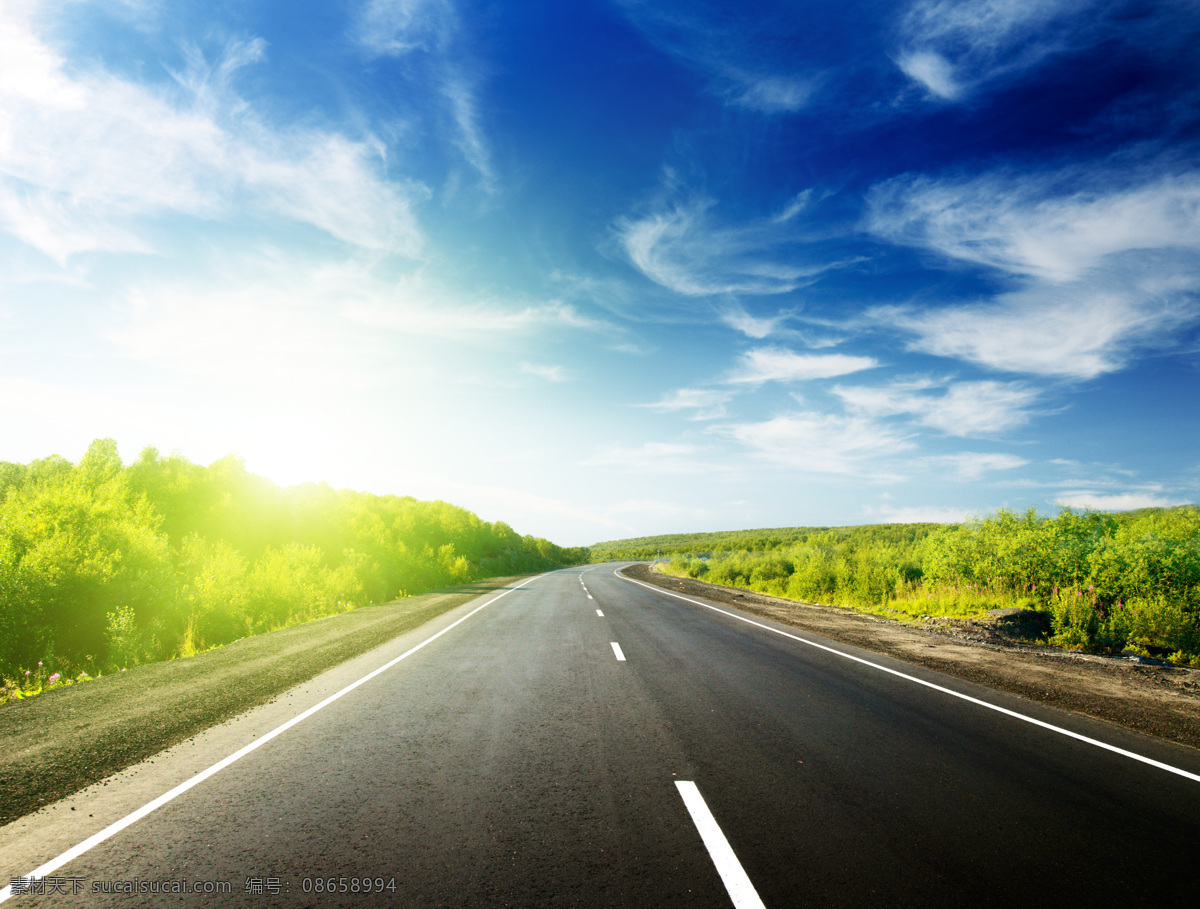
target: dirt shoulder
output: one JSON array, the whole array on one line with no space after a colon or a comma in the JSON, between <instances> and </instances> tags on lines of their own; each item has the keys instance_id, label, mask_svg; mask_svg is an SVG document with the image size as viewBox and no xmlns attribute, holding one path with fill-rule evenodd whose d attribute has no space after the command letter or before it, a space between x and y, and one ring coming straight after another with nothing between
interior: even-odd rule
<instances>
[{"instance_id":1,"label":"dirt shoulder","mask_svg":"<svg viewBox=\"0 0 1200 909\"><path fill-rule=\"evenodd\" d=\"M483 594L508 586L519 578L497 578L356 610L267 634L250 637L187 659L150 664L0 706L0 826L81 789L249 709L272 700L281 693Z\"/></svg>"},{"instance_id":2,"label":"dirt shoulder","mask_svg":"<svg viewBox=\"0 0 1200 909\"><path fill-rule=\"evenodd\" d=\"M744 590L654 573L647 564L638 564L622 570L627 576L672 591L723 604L797 628L1035 700L1091 716L1164 739L1200 748L1200 671L1064 651L1007 639L1004 623L945 620L923 627L840 608L796 602Z\"/></svg>"}]
</instances>

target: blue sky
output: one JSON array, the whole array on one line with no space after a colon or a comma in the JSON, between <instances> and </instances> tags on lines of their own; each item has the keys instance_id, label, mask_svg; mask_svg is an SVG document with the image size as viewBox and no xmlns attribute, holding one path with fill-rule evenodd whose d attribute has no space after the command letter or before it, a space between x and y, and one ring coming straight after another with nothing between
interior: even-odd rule
<instances>
[{"instance_id":1,"label":"blue sky","mask_svg":"<svg viewBox=\"0 0 1200 909\"><path fill-rule=\"evenodd\" d=\"M1005 507L1120 509L1200 500L1200 56L1200 8L1193 2L919 0L909 3L371 0L335 4L252 0L7 0L0 9L0 461L81 455L93 438L114 437L127 461L148 444L204 464L233 451L264 476L451 501L565 545L667 531L953 519Z\"/></svg>"}]
</instances>

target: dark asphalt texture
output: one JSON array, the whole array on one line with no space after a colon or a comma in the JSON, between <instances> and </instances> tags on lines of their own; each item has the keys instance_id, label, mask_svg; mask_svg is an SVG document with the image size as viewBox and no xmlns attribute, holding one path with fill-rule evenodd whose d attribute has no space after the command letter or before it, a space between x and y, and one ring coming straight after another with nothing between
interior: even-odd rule
<instances>
[{"instance_id":1,"label":"dark asphalt texture","mask_svg":"<svg viewBox=\"0 0 1200 909\"><path fill-rule=\"evenodd\" d=\"M610 564L549 574L511 592L419 652L64 867L56 874L91 881L188 879L231 882L231 896L18 896L9 905L164 906L728 906L731 902L673 783L694 780L766 906L1191 905L1196 892L1187 855L1200 836L1200 784L945 695L621 579ZM1199 753L841 644L833 647L1197 773ZM397 889L374 895L313 893L315 880L381 878ZM278 880L281 893L246 894L247 879ZM615 660L612 641L619 642L627 661Z\"/></svg>"},{"instance_id":2,"label":"dark asphalt texture","mask_svg":"<svg viewBox=\"0 0 1200 909\"><path fill-rule=\"evenodd\" d=\"M0 706L0 824L6 824L149 757L212 726L280 695L284 691L482 594L502 588L514 578L496 578L359 609L269 633L249 637L187 659L151 663Z\"/></svg>"}]
</instances>

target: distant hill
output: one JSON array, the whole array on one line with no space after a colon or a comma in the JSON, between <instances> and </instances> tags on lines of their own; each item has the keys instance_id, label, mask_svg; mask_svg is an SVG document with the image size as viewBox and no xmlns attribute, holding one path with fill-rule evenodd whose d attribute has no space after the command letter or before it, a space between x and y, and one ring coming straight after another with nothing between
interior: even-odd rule
<instances>
[{"instance_id":1,"label":"distant hill","mask_svg":"<svg viewBox=\"0 0 1200 909\"><path fill-rule=\"evenodd\" d=\"M933 523L879 524L838 527L821 526L749 529L745 530L671 534L625 539L596 543L589 547L592 561L626 558L641 559L678 555L706 556L719 551L740 551L763 552L799 544L832 545L854 539L866 542L914 542L947 525Z\"/></svg>"}]
</instances>

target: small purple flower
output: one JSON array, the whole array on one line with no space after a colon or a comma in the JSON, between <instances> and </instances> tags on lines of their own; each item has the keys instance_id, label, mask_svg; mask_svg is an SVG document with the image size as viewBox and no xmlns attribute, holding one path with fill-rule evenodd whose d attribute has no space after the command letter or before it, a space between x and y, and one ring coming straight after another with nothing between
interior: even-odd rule
<instances>
[{"instance_id":1,"label":"small purple flower","mask_svg":"<svg viewBox=\"0 0 1200 909\"><path fill-rule=\"evenodd\" d=\"M39 661L38 664L38 665L40 669L43 665L42 661Z\"/></svg>"},{"instance_id":2,"label":"small purple flower","mask_svg":"<svg viewBox=\"0 0 1200 909\"><path fill-rule=\"evenodd\" d=\"M52 674L48 680L48 684L52 685L56 683L61 680L61 674L56 672L57 673Z\"/></svg>"},{"instance_id":3,"label":"small purple flower","mask_svg":"<svg viewBox=\"0 0 1200 909\"><path fill-rule=\"evenodd\" d=\"M31 673L31 671L30 670L26 670L25 673L26 677L28 677Z\"/></svg>"}]
</instances>

